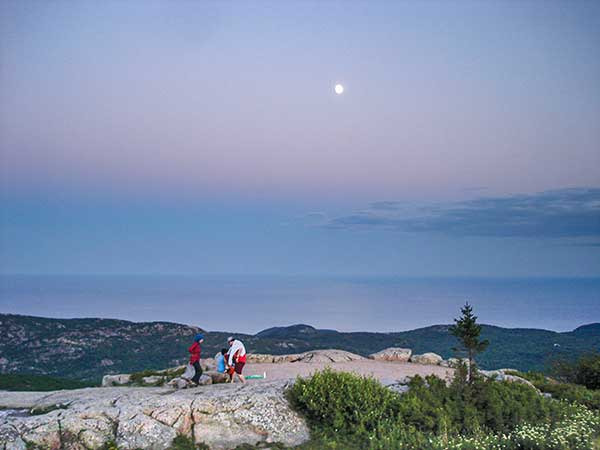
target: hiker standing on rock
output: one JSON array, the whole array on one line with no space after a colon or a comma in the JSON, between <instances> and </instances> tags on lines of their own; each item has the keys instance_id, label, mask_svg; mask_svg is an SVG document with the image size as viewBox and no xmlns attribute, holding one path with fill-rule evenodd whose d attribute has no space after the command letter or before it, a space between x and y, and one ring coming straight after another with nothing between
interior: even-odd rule
<instances>
[{"instance_id":1,"label":"hiker standing on rock","mask_svg":"<svg viewBox=\"0 0 600 450\"><path fill-rule=\"evenodd\" d=\"M240 379L242 383L245 383L245 378L242 374L243 368L246 362L246 350L244 345L241 341L236 339L233 337L228 337L228 343L230 347L228 354L228 365L234 368L234 371L231 375L231 383L233 383L235 379L236 373Z\"/></svg>"},{"instance_id":2,"label":"hiker standing on rock","mask_svg":"<svg viewBox=\"0 0 600 450\"><path fill-rule=\"evenodd\" d=\"M195 373L191 380L193 382L197 385L199 384L199 380L202 374L202 369L200 363L201 348L200 344L203 342L204 338L203 334L197 334L194 339L194 343L190 346L188 350L190 354L190 364L195 368Z\"/></svg>"}]
</instances>

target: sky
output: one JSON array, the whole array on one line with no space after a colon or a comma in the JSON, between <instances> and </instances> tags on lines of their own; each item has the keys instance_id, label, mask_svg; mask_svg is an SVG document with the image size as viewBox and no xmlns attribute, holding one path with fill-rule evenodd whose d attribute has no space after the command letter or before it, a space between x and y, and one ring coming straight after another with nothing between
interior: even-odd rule
<instances>
[{"instance_id":1,"label":"sky","mask_svg":"<svg viewBox=\"0 0 600 450\"><path fill-rule=\"evenodd\" d=\"M600 75L600 3L593 1L467 1L339 2L67 1L3 0L0 9L0 274L255 274L540 277L600 277ZM342 96L334 93L336 82L346 87Z\"/></svg>"}]
</instances>

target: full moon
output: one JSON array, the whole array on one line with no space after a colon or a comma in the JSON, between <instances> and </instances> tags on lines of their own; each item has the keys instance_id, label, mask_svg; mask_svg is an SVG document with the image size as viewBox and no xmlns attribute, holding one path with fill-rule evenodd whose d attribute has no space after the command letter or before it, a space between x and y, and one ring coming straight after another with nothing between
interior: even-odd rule
<instances>
[{"instance_id":1,"label":"full moon","mask_svg":"<svg viewBox=\"0 0 600 450\"><path fill-rule=\"evenodd\" d=\"M344 92L344 86L340 84L336 84L334 88L336 94L340 95L341 94Z\"/></svg>"}]
</instances>

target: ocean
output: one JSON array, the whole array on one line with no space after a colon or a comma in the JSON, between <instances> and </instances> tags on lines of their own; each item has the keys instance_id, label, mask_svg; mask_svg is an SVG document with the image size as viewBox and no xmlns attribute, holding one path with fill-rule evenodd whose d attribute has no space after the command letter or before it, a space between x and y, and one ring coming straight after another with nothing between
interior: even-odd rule
<instances>
[{"instance_id":1,"label":"ocean","mask_svg":"<svg viewBox=\"0 0 600 450\"><path fill-rule=\"evenodd\" d=\"M459 314L460 307L467 301L473 305L480 322L505 327L543 328L558 331L569 331L581 325L600 321L600 278L525 278L515 279L460 278L338 277L274 276L52 276L4 275L0 277L0 312L58 318L102 317L141 321L167 321L196 325L208 330L253 333L269 327L305 323L316 327L348 331L401 331L437 324L451 323Z\"/></svg>"}]
</instances>

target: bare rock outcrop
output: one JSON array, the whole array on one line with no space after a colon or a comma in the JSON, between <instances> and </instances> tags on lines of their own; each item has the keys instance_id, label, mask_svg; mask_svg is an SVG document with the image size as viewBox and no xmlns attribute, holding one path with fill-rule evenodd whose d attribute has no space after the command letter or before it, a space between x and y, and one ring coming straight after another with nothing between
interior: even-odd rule
<instances>
[{"instance_id":1,"label":"bare rock outcrop","mask_svg":"<svg viewBox=\"0 0 600 450\"><path fill-rule=\"evenodd\" d=\"M497 381L504 381L521 384L528 386L540 393L540 392L530 381L516 375L510 374L506 372L515 372L515 369L498 369L496 370L480 370L479 373L488 378L491 378Z\"/></svg>"},{"instance_id":2,"label":"bare rock outcrop","mask_svg":"<svg viewBox=\"0 0 600 450\"><path fill-rule=\"evenodd\" d=\"M135 387L93 388L28 395L18 392L3 392L0 398L0 407L36 409L42 414L27 416L20 415L8 416L0 426L0 447L11 450L22 449L34 445L52 448L99 448L112 440L120 449L167 449L178 433L192 437L196 443L205 443L212 449L230 449L245 443L254 445L258 442L280 442L289 446L298 445L309 439L309 431L303 419L290 408L284 394L288 381L274 381L253 384L225 384L181 390L175 390L164 387Z\"/></svg>"},{"instance_id":3,"label":"bare rock outcrop","mask_svg":"<svg viewBox=\"0 0 600 450\"><path fill-rule=\"evenodd\" d=\"M418 355L412 355L409 361L417 364L432 365L439 365L443 359L440 355L434 353L428 352L430 353L426 353Z\"/></svg>"},{"instance_id":4,"label":"bare rock outcrop","mask_svg":"<svg viewBox=\"0 0 600 450\"><path fill-rule=\"evenodd\" d=\"M468 367L469 363L469 359L467 358L450 358L447 360L442 360L439 364L440 366L452 368L458 368L461 363L466 365Z\"/></svg>"},{"instance_id":5,"label":"bare rock outcrop","mask_svg":"<svg viewBox=\"0 0 600 450\"><path fill-rule=\"evenodd\" d=\"M370 359L385 361L402 362L408 362L412 354L412 350L407 348L391 347L369 355Z\"/></svg>"},{"instance_id":6,"label":"bare rock outcrop","mask_svg":"<svg viewBox=\"0 0 600 450\"><path fill-rule=\"evenodd\" d=\"M258 354L247 354L247 363L275 363L298 362L312 363L317 362L321 363L334 362L346 362L360 360L364 360L365 358L359 355L346 351L334 349L326 349L322 350L315 350L297 354L280 355Z\"/></svg>"},{"instance_id":7,"label":"bare rock outcrop","mask_svg":"<svg viewBox=\"0 0 600 450\"><path fill-rule=\"evenodd\" d=\"M131 380L131 374L116 374L114 375L105 375L102 379L101 387L105 387L120 386L129 384Z\"/></svg>"}]
</instances>

